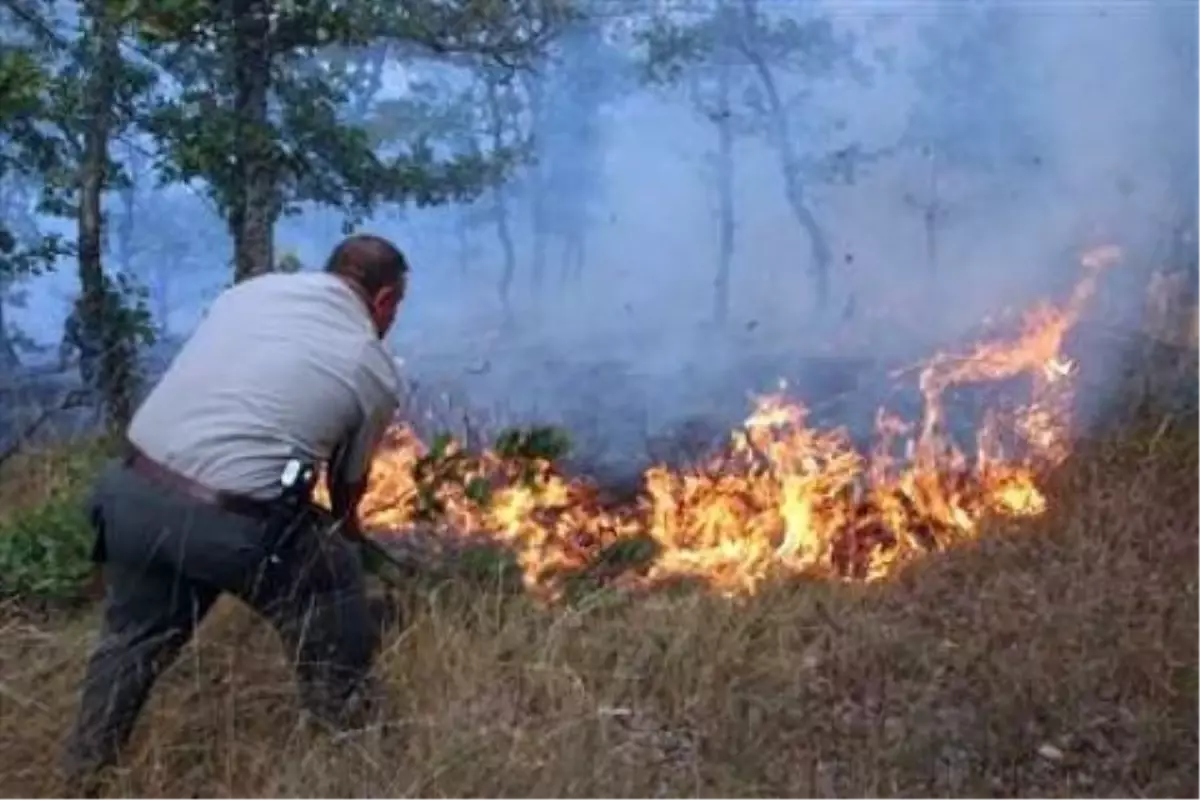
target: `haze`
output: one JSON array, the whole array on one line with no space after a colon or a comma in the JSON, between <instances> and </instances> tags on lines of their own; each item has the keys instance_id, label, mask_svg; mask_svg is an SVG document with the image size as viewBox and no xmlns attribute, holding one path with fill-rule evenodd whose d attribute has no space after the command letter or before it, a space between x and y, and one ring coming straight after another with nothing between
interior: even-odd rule
<instances>
[{"instance_id":1,"label":"haze","mask_svg":"<svg viewBox=\"0 0 1200 800\"><path fill-rule=\"evenodd\" d=\"M855 53L868 71L861 81L842 71L816 78L778 70L781 93L808 96L793 114L797 150L811 157L853 146L878 154L846 185L810 185L807 196L832 249L831 297L818 314L807 237L788 207L778 154L762 134L737 136L734 152L735 233L728 319L713 325L713 284L719 261L718 196L713 177L716 126L697 111L685 83L654 87L641 80L642 49L634 34L651 20L655 4L617 5L602 13L604 34L627 62L600 114L595 147L602 168L595 186L553 188L550 207L587 207L585 257L578 281L563 281L562 241L548 239L544 292L531 292L532 239L526 172L517 172L509 200L515 260L511 313L506 319L498 289L504 256L494 223L484 217L461 236L459 219L490 208L490 194L468 208L383 209L359 228L389 236L409 254L413 269L411 290L391 342L409 377L436 392L450 392L480 413L567 420L601 440L643 435L701 413L736 419L747 391L766 389L787 363L816 358L902 360L954 341L986 317L1062 291L1076 276L1078 254L1088 245L1111 241L1124 249L1123 270L1155 269L1182 211L1196 201L1196 6L1182 2L1006 3L1012 27L981 69L989 82L1004 89L1010 108L976 103L967 135L1011 125L1028 134L1034 150L994 169L940 168L935 198L940 205L936 275L931 271L921 203L929 203L931 171L927 154L900 144L914 114L934 88L913 72L933 56L921 31L963 12L944 3L817 2L839 31L859 36ZM225 228L198 192L179 187L159 191L148 173L138 186L135 269L150 285L172 336L186 335L213 294L230 279L230 243ZM73 265L64 263L57 273L25 282L26 307L7 309L10 325L53 349L76 285ZM342 234L340 216L317 209L285 220L277 229L277 248L314 270ZM1111 320L1138 314L1139 298L1114 289L1100 299ZM410 74L393 66L380 97L404 95ZM762 10L781 17L809 4L761 1ZM576 147L569 118L560 120L567 147ZM437 76L437 66L414 65L417 77ZM823 391L816 373L801 392Z\"/></svg>"}]
</instances>

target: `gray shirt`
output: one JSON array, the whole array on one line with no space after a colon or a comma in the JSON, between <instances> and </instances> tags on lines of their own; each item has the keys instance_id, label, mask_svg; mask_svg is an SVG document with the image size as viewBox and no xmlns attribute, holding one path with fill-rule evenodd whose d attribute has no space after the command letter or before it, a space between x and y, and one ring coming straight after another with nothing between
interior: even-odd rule
<instances>
[{"instance_id":1,"label":"gray shirt","mask_svg":"<svg viewBox=\"0 0 1200 800\"><path fill-rule=\"evenodd\" d=\"M257 277L234 286L220 295L133 418L128 438L151 458L208 487L261 498L277 497L282 467L295 449L315 460L328 460L339 446L344 448L336 467L340 478L350 484L366 478L372 454L398 407L398 376L395 362L377 336L364 301L340 278L327 273L274 274Z\"/></svg>"}]
</instances>

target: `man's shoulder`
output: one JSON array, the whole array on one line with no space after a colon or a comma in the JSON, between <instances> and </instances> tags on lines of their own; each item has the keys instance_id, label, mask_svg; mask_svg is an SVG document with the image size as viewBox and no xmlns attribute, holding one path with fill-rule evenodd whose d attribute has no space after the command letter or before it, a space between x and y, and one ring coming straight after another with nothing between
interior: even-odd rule
<instances>
[{"instance_id":1,"label":"man's shoulder","mask_svg":"<svg viewBox=\"0 0 1200 800\"><path fill-rule=\"evenodd\" d=\"M293 273L271 272L255 276L237 283L223 292L222 297L258 297L275 295L283 296L309 292L316 294L325 294L338 283L334 277L322 272L299 272Z\"/></svg>"}]
</instances>

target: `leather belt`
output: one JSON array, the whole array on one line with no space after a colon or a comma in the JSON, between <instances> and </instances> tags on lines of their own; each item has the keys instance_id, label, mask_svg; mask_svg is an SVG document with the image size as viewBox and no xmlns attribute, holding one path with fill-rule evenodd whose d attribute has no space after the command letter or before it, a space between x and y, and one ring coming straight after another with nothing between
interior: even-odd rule
<instances>
[{"instance_id":1,"label":"leather belt","mask_svg":"<svg viewBox=\"0 0 1200 800\"><path fill-rule=\"evenodd\" d=\"M263 519L275 513L275 503L208 487L193 480L153 460L131 443L126 443L125 466L153 481L163 484L197 502L239 515Z\"/></svg>"}]
</instances>

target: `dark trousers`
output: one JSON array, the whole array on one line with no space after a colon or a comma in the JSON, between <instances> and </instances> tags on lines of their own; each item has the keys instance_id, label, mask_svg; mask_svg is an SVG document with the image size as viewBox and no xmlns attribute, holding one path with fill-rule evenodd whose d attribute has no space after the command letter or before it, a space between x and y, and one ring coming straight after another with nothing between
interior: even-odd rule
<instances>
[{"instance_id":1,"label":"dark trousers","mask_svg":"<svg viewBox=\"0 0 1200 800\"><path fill-rule=\"evenodd\" d=\"M289 655L294 657L302 703L316 716L337 727L352 724L378 642L378 626L366 599L362 561L354 547L339 536L321 536L315 519L280 542L280 526L200 504L116 463L101 475L89 506L97 534L106 592L102 633L88 664L76 724L67 741L64 765L69 779L80 779L113 762L126 741L158 675L170 665L221 593L232 593L272 623Z\"/></svg>"}]
</instances>

